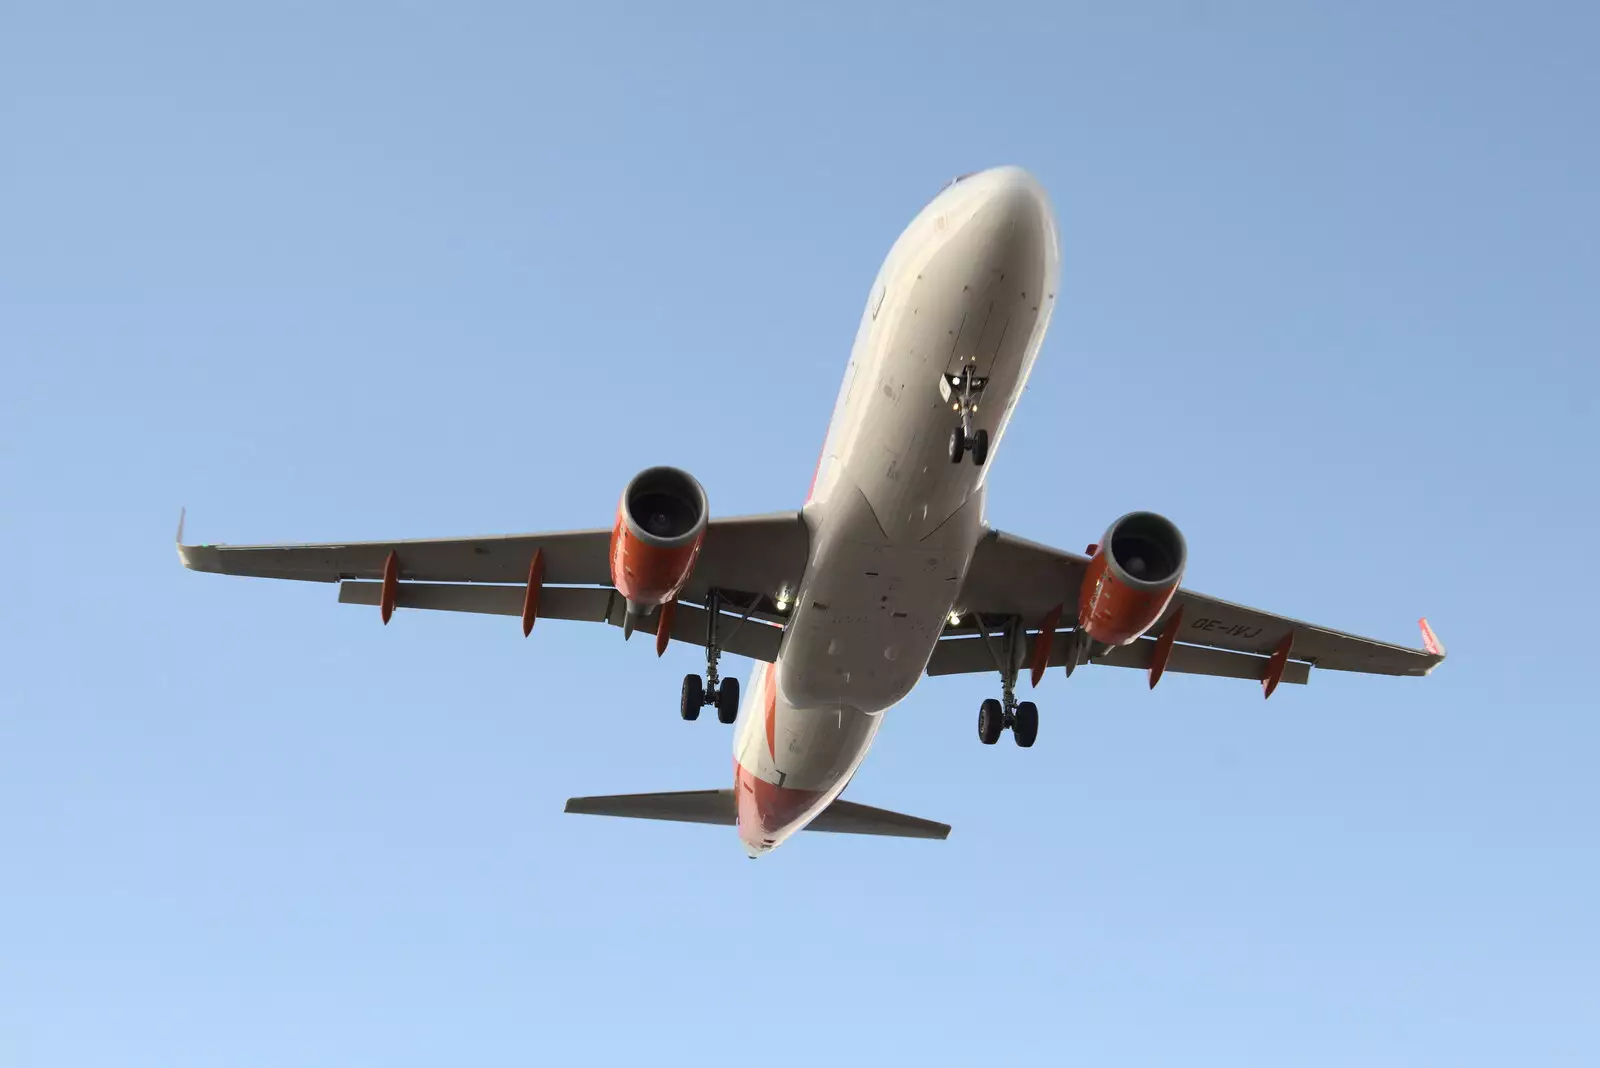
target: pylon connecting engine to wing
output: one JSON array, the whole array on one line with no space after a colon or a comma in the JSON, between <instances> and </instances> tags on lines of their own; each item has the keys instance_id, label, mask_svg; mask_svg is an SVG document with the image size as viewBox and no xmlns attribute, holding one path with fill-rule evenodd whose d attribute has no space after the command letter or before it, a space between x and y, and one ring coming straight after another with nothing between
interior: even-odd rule
<instances>
[{"instance_id":1,"label":"pylon connecting engine to wing","mask_svg":"<svg viewBox=\"0 0 1600 1068\"><path fill-rule=\"evenodd\" d=\"M1174 523L1153 512L1132 512L1114 522L1092 554L1081 588L1078 618L1079 630L1105 646L1125 646L1144 635L1161 618L1179 587L1186 564L1186 542Z\"/></svg>"},{"instance_id":2,"label":"pylon connecting engine to wing","mask_svg":"<svg viewBox=\"0 0 1600 1068\"><path fill-rule=\"evenodd\" d=\"M630 636L638 620L674 600L691 576L703 542L708 520L708 500L702 485L684 470L661 466L646 469L629 481L622 494L610 542L610 565L613 584L626 601L624 636Z\"/></svg>"}]
</instances>

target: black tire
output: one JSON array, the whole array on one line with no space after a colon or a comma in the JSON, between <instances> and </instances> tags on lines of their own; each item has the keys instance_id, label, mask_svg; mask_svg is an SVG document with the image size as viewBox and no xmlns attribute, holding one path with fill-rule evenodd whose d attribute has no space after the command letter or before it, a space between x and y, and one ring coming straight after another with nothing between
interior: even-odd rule
<instances>
[{"instance_id":1,"label":"black tire","mask_svg":"<svg viewBox=\"0 0 1600 1068\"><path fill-rule=\"evenodd\" d=\"M959 464L967 448L967 442L962 427L958 425L952 430L949 441L949 456L952 463Z\"/></svg>"},{"instance_id":2,"label":"black tire","mask_svg":"<svg viewBox=\"0 0 1600 1068\"><path fill-rule=\"evenodd\" d=\"M987 430L980 428L974 434L971 442L970 449L974 464L981 467L986 461L989 442Z\"/></svg>"},{"instance_id":3,"label":"black tire","mask_svg":"<svg viewBox=\"0 0 1600 1068\"><path fill-rule=\"evenodd\" d=\"M727 678L720 681L716 699L717 719L723 724L731 724L735 722L739 710L740 694L740 685L736 678Z\"/></svg>"},{"instance_id":4,"label":"black tire","mask_svg":"<svg viewBox=\"0 0 1600 1068\"><path fill-rule=\"evenodd\" d=\"M1013 736L1017 745L1024 748L1031 747L1037 739L1039 724L1038 709L1034 703L1025 701L1018 704L1014 713Z\"/></svg>"},{"instance_id":5,"label":"black tire","mask_svg":"<svg viewBox=\"0 0 1600 1068\"><path fill-rule=\"evenodd\" d=\"M997 742L1004 728L1002 704L997 700L988 698L981 703L978 721L978 736L981 744L992 745Z\"/></svg>"},{"instance_id":6,"label":"black tire","mask_svg":"<svg viewBox=\"0 0 1600 1068\"><path fill-rule=\"evenodd\" d=\"M692 674L685 676L682 687L681 696L681 717L687 721L693 721L697 719L703 706L703 684L700 676Z\"/></svg>"}]
</instances>

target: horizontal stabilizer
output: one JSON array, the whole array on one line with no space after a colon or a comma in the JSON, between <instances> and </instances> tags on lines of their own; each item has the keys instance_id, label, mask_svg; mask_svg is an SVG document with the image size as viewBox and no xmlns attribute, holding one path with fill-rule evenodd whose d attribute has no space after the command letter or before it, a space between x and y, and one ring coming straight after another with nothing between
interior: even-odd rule
<instances>
[{"instance_id":1,"label":"horizontal stabilizer","mask_svg":"<svg viewBox=\"0 0 1600 1068\"><path fill-rule=\"evenodd\" d=\"M736 803L732 789L569 798L564 811L571 813L727 825L736 824ZM933 839L947 839L951 828L946 824L837 799L807 825L806 830L840 833Z\"/></svg>"},{"instance_id":2,"label":"horizontal stabilizer","mask_svg":"<svg viewBox=\"0 0 1600 1068\"><path fill-rule=\"evenodd\" d=\"M567 801L564 811L570 813L685 822L734 825L736 821L735 800L731 789L582 797L572 798Z\"/></svg>"}]
</instances>

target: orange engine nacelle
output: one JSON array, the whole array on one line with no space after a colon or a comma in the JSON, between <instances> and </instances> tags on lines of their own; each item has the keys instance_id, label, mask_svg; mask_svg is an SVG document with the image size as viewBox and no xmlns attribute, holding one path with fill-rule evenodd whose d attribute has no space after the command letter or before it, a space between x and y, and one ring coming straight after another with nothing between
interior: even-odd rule
<instances>
[{"instance_id":1,"label":"orange engine nacelle","mask_svg":"<svg viewBox=\"0 0 1600 1068\"><path fill-rule=\"evenodd\" d=\"M1127 645L1143 635L1158 621L1178 589L1186 563L1186 545L1183 537L1172 521L1152 512L1133 512L1114 522L1092 555L1081 590L1078 618L1079 627L1096 641L1109 646Z\"/></svg>"},{"instance_id":2,"label":"orange engine nacelle","mask_svg":"<svg viewBox=\"0 0 1600 1068\"><path fill-rule=\"evenodd\" d=\"M673 467L652 467L635 476L624 488L610 542L610 567L613 584L628 602L629 617L644 615L676 597L691 576L703 541L708 519L708 502L703 487L688 473Z\"/></svg>"}]
</instances>

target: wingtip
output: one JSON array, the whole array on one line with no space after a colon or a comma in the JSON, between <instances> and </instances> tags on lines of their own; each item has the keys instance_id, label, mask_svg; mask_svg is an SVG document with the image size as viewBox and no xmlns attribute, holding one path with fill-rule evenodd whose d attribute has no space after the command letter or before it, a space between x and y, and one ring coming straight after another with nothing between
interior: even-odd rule
<instances>
[{"instance_id":1,"label":"wingtip","mask_svg":"<svg viewBox=\"0 0 1600 1068\"><path fill-rule=\"evenodd\" d=\"M180 508L180 515L175 536L175 547L183 566L190 569L194 568L189 546L184 545L184 537L186 518L186 505Z\"/></svg>"},{"instance_id":2,"label":"wingtip","mask_svg":"<svg viewBox=\"0 0 1600 1068\"><path fill-rule=\"evenodd\" d=\"M1422 635L1424 649L1429 653L1442 659L1447 656L1446 648L1438 638L1425 616L1419 620L1419 625Z\"/></svg>"},{"instance_id":3,"label":"wingtip","mask_svg":"<svg viewBox=\"0 0 1600 1068\"><path fill-rule=\"evenodd\" d=\"M220 569L215 548L210 546L185 544L184 538L186 521L186 507L180 509L180 516L175 540L177 553L183 566L187 569L195 571L216 571Z\"/></svg>"}]
</instances>

